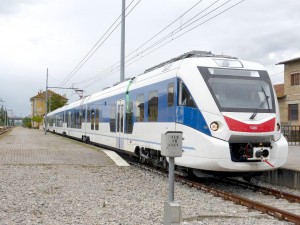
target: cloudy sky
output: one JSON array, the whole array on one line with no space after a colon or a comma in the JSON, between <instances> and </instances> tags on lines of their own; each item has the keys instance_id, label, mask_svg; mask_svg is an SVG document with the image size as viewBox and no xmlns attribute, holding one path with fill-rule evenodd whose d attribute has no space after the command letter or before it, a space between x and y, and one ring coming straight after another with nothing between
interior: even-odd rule
<instances>
[{"instance_id":1,"label":"cloudy sky","mask_svg":"<svg viewBox=\"0 0 300 225\"><path fill-rule=\"evenodd\" d=\"M41 90L45 90L46 82L46 71L49 67L49 86L77 87L84 90L86 95L94 93L117 82L119 78L118 63L120 56L120 26L112 24L121 14L121 1L77 0L0 0L0 99L4 100L7 108L12 110L13 115L24 116L30 115L30 98L34 96ZM128 16L126 18L126 54L129 61L125 73L125 77L131 77L140 74L147 68L191 50L204 50L219 54L235 56L241 59L258 62L264 65L268 71L274 84L283 82L283 67L274 65L278 62L300 56L300 1L292 0L246 0L238 4L241 0L126 0ZM74 91L52 89L61 94L66 94L71 101L77 100L78 96ZM93 54L88 54L91 49Z\"/></svg>"}]
</instances>

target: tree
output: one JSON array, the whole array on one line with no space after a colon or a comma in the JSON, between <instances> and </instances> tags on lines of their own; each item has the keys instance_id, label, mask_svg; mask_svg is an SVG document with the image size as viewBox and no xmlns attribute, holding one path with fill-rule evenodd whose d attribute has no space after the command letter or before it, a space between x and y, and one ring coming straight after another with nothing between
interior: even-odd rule
<instances>
[{"instance_id":1,"label":"tree","mask_svg":"<svg viewBox=\"0 0 300 225\"><path fill-rule=\"evenodd\" d=\"M32 126L31 122L31 118L29 117L24 117L23 120L23 126L26 127L31 128Z\"/></svg>"},{"instance_id":2,"label":"tree","mask_svg":"<svg viewBox=\"0 0 300 225\"><path fill-rule=\"evenodd\" d=\"M49 112L53 111L58 108L62 107L66 104L68 100L62 96L58 94L55 93L49 98L48 103L48 110Z\"/></svg>"},{"instance_id":3,"label":"tree","mask_svg":"<svg viewBox=\"0 0 300 225\"><path fill-rule=\"evenodd\" d=\"M4 122L5 124L5 117L6 113L3 107L3 105L0 110L0 126L5 126Z\"/></svg>"},{"instance_id":4,"label":"tree","mask_svg":"<svg viewBox=\"0 0 300 225\"><path fill-rule=\"evenodd\" d=\"M32 117L32 121L37 123L38 125L39 128L41 121L42 123L43 117L39 115L36 115Z\"/></svg>"}]
</instances>

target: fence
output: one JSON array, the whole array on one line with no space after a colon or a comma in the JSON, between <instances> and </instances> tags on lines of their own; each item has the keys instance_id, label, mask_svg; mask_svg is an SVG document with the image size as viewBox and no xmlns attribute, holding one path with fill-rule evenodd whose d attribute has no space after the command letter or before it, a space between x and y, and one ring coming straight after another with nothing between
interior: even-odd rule
<instances>
[{"instance_id":1,"label":"fence","mask_svg":"<svg viewBox=\"0 0 300 225\"><path fill-rule=\"evenodd\" d=\"M296 125L282 125L281 129L282 133L285 137L290 145L300 145L300 126Z\"/></svg>"}]
</instances>

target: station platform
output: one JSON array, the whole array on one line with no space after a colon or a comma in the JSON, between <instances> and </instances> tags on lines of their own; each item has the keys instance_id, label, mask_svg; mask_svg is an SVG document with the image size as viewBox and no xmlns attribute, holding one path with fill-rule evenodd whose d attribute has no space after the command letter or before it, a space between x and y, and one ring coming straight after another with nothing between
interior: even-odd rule
<instances>
[{"instance_id":1,"label":"station platform","mask_svg":"<svg viewBox=\"0 0 300 225\"><path fill-rule=\"evenodd\" d=\"M287 161L283 167L279 169L272 171L265 172L259 179L266 182L280 186L284 186L300 190L300 145L291 146L290 144L288 152L288 157Z\"/></svg>"},{"instance_id":2,"label":"station platform","mask_svg":"<svg viewBox=\"0 0 300 225\"><path fill-rule=\"evenodd\" d=\"M6 134L0 136L0 165L70 165L93 166L111 166L115 165L120 166L129 166L127 162L125 161L114 152L89 145L70 139L50 133L44 134L44 132L40 130L29 129L20 127L18 127Z\"/></svg>"}]
</instances>

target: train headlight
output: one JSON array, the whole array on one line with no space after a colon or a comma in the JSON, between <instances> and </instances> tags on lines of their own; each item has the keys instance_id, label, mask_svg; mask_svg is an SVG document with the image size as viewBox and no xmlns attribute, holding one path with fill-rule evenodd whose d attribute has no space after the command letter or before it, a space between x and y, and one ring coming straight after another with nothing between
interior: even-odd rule
<instances>
[{"instance_id":1,"label":"train headlight","mask_svg":"<svg viewBox=\"0 0 300 225\"><path fill-rule=\"evenodd\" d=\"M210 125L210 129L214 131L217 131L219 128L219 124L216 122L212 122Z\"/></svg>"},{"instance_id":2,"label":"train headlight","mask_svg":"<svg viewBox=\"0 0 300 225\"><path fill-rule=\"evenodd\" d=\"M277 131L280 131L281 127L279 123L277 123Z\"/></svg>"}]
</instances>

